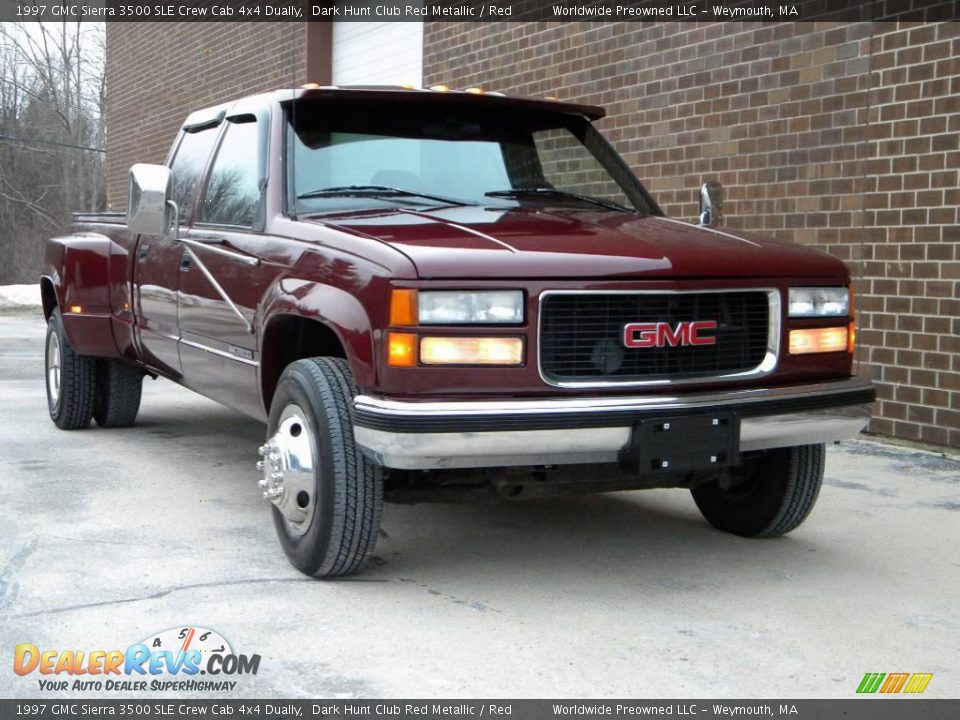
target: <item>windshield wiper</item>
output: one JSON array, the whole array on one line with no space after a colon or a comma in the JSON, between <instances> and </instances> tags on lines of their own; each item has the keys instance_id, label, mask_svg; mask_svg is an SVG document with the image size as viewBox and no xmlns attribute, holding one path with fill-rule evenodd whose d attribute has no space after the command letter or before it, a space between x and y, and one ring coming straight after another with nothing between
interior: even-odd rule
<instances>
[{"instance_id":1,"label":"windshield wiper","mask_svg":"<svg viewBox=\"0 0 960 720\"><path fill-rule=\"evenodd\" d=\"M488 192L484 196L498 198L513 198L527 196L553 196L569 198L599 206L609 209L623 212L636 213L637 211L615 203L552 188L521 188L508 189Z\"/></svg>"},{"instance_id":2,"label":"windshield wiper","mask_svg":"<svg viewBox=\"0 0 960 720\"><path fill-rule=\"evenodd\" d=\"M449 205L464 206L469 204L462 201L392 187L376 185L347 185L320 189L297 195L297 199L310 199L328 197L406 197L421 198Z\"/></svg>"}]
</instances>

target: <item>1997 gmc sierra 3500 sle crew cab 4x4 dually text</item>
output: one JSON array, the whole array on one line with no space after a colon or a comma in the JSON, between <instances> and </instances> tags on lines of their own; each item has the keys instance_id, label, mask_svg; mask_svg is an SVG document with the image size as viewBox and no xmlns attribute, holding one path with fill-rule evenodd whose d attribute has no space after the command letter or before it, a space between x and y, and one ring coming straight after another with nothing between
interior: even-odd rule
<instances>
[{"instance_id":1,"label":"1997 gmc sierra 3500 sle crew cab 4x4 dually text","mask_svg":"<svg viewBox=\"0 0 960 720\"><path fill-rule=\"evenodd\" d=\"M849 274L841 261L809 248L710 227L711 196L705 188L700 226L668 219L592 124L602 109L547 100L512 99L488 92L309 87L254 96L189 115L163 166L135 165L131 170L128 214L78 215L72 234L49 240L41 285L48 328L46 363L48 405L53 422L65 429L130 426L138 411L143 374L163 376L268 424L259 480L287 556L302 572L323 578L355 572L375 547L384 495L412 498L488 490L509 497L654 487L688 487L706 519L720 529L750 537L779 536L799 526L815 502L823 477L824 443L854 436L865 426L874 392L870 381L852 376L854 329Z\"/></svg>"}]
</instances>

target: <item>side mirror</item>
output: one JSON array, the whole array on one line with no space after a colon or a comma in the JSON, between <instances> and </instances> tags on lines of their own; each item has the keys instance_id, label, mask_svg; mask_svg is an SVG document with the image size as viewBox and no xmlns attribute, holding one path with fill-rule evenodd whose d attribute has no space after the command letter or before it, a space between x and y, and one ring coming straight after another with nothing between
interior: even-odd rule
<instances>
[{"instance_id":1,"label":"side mirror","mask_svg":"<svg viewBox=\"0 0 960 720\"><path fill-rule=\"evenodd\" d=\"M700 188L699 207L699 224L702 226L709 226L719 224L722 219L721 198L721 188L719 183L715 182L708 182L702 184Z\"/></svg>"},{"instance_id":2,"label":"side mirror","mask_svg":"<svg viewBox=\"0 0 960 720\"><path fill-rule=\"evenodd\" d=\"M131 167L129 174L128 206L127 211L127 226L132 233L149 235L162 236L167 234L171 224L178 223L176 204L172 200L173 184L172 173L166 166L147 164L136 164Z\"/></svg>"}]
</instances>

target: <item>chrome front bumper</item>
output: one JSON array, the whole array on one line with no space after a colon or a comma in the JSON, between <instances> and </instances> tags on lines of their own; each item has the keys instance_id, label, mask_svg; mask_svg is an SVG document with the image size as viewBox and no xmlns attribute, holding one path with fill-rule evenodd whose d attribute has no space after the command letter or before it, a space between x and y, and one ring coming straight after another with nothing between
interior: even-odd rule
<instances>
[{"instance_id":1,"label":"chrome front bumper","mask_svg":"<svg viewBox=\"0 0 960 720\"><path fill-rule=\"evenodd\" d=\"M859 377L844 380L791 386L670 395L482 401L420 402L400 401L361 395L354 399L354 430L357 443L368 456L385 467L401 469L424 469L616 462L620 451L629 443L634 424L642 418L708 412L712 409L735 410L740 414L740 451L746 451L827 442L855 437L867 424L875 394L871 381Z\"/></svg>"}]
</instances>

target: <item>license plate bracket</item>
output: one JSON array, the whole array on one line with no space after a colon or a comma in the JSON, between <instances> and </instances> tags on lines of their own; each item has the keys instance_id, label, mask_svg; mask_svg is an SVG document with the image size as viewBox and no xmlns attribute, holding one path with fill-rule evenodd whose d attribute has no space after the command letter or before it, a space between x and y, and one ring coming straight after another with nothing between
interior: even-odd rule
<instances>
[{"instance_id":1,"label":"license plate bracket","mask_svg":"<svg viewBox=\"0 0 960 720\"><path fill-rule=\"evenodd\" d=\"M739 454L740 418L735 412L725 411L644 419L637 422L632 433L631 454L638 461L640 475L680 473L722 468L738 464Z\"/></svg>"}]
</instances>

